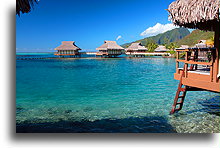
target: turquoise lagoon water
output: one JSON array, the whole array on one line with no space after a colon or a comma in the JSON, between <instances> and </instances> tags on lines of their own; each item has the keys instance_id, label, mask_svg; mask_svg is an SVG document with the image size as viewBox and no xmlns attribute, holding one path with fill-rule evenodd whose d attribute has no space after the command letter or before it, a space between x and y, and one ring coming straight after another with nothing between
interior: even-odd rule
<instances>
[{"instance_id":1,"label":"turquoise lagoon water","mask_svg":"<svg viewBox=\"0 0 220 148\"><path fill-rule=\"evenodd\" d=\"M158 57L136 58L126 58L104 59L96 58L64 59L52 58L46 59L32 59L29 53L29 59L20 60L18 55L16 63L16 114L17 132L148 132L169 132L192 133L202 133L219 132L219 94L208 92L188 92L183 109L177 114L170 116L169 113L177 88L178 82L172 78L175 71L175 59ZM43 55L34 53L34 57ZM47 57L53 57L51 53Z\"/></svg>"}]
</instances>

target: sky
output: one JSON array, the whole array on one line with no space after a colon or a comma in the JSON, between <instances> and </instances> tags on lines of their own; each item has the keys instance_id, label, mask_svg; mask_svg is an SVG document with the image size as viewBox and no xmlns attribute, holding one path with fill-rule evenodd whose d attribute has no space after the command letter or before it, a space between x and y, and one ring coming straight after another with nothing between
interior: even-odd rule
<instances>
[{"instance_id":1,"label":"sky","mask_svg":"<svg viewBox=\"0 0 220 148\"><path fill-rule=\"evenodd\" d=\"M95 49L103 44L105 40L109 40L116 41L119 45L162 33L175 28L168 19L168 13L165 9L175 0L101 0L40 0L34 7L30 13L20 15L20 17L16 15L16 52L53 52L56 47L60 45L62 41L75 41L76 45L85 51L95 51Z\"/></svg>"}]
</instances>

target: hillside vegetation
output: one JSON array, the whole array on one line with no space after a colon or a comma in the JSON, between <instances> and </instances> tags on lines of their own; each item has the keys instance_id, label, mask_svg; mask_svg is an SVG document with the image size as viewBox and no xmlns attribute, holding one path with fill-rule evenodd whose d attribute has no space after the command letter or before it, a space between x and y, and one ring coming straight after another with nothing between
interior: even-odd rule
<instances>
[{"instance_id":1,"label":"hillside vegetation","mask_svg":"<svg viewBox=\"0 0 220 148\"><path fill-rule=\"evenodd\" d=\"M175 43L179 46L182 45L186 45L193 46L198 43L199 40L208 40L213 38L214 36L214 32L208 32L199 30L196 30L192 31L192 33L186 36L182 39L181 39Z\"/></svg>"},{"instance_id":2,"label":"hillside vegetation","mask_svg":"<svg viewBox=\"0 0 220 148\"><path fill-rule=\"evenodd\" d=\"M149 52L154 52L154 51L158 46L159 45L164 45L166 48L171 50L171 52L175 49L183 45L193 46L199 42L199 40L207 40L207 43L212 44L214 36L214 32L210 32L198 30L195 30L190 33L188 29L184 28L178 28L171 30L161 34L159 34L155 36L145 38L140 40L134 41L135 42L140 42L147 48ZM128 43L121 45L125 48L126 48L132 43Z\"/></svg>"},{"instance_id":3,"label":"hillside vegetation","mask_svg":"<svg viewBox=\"0 0 220 148\"><path fill-rule=\"evenodd\" d=\"M176 42L188 35L190 34L189 30L185 28L177 28L172 30L171 30L161 34L159 34L155 36L145 38L140 40L134 41L135 42L140 42L143 44L141 45L147 46L148 43L152 43L152 42L159 45L166 44L168 44L172 42ZM122 45L124 48L128 47L131 43L127 43Z\"/></svg>"}]
</instances>

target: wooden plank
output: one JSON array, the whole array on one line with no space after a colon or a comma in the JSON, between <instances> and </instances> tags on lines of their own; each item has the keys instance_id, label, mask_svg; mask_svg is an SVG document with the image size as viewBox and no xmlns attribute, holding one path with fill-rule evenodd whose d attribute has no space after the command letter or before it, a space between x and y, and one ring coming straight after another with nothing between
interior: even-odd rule
<instances>
[{"instance_id":1,"label":"wooden plank","mask_svg":"<svg viewBox=\"0 0 220 148\"><path fill-rule=\"evenodd\" d=\"M203 74L199 73L192 73L188 72L187 74L187 78L196 80L200 81L204 81L211 82L210 79L210 75ZM180 76L178 76L174 79L178 78L177 80L179 80L179 77ZM175 73L175 75L179 75L177 74L179 73Z\"/></svg>"},{"instance_id":2,"label":"wooden plank","mask_svg":"<svg viewBox=\"0 0 220 148\"><path fill-rule=\"evenodd\" d=\"M205 65L212 65L214 63L206 62L199 62L189 61L184 62L188 64L192 64Z\"/></svg>"},{"instance_id":3,"label":"wooden plank","mask_svg":"<svg viewBox=\"0 0 220 148\"><path fill-rule=\"evenodd\" d=\"M185 85L198 88L208 90L206 91L220 92L220 87L219 83L204 81L201 80L201 81L193 79L185 78L183 78L182 81L183 85Z\"/></svg>"},{"instance_id":4,"label":"wooden plank","mask_svg":"<svg viewBox=\"0 0 220 148\"><path fill-rule=\"evenodd\" d=\"M182 62L188 64L192 64L205 65L212 65L214 63L210 62L200 62L190 61L192 60L188 61L184 60L176 59L177 62Z\"/></svg>"}]
</instances>

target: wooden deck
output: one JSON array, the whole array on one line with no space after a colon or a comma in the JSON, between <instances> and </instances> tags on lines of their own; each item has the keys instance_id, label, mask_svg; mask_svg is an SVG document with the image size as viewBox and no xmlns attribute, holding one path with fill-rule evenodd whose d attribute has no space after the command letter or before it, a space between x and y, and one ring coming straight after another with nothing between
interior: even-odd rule
<instances>
[{"instance_id":1,"label":"wooden deck","mask_svg":"<svg viewBox=\"0 0 220 148\"><path fill-rule=\"evenodd\" d=\"M220 86L219 82L215 82L211 81L210 76L210 74L204 73L198 72L200 73L193 73L189 71L187 72L187 76L184 76L182 79L182 84L188 86L194 87L202 89L209 91L218 92L220 92ZM179 80L180 80L181 76L181 72L177 73L174 74L174 79Z\"/></svg>"},{"instance_id":2,"label":"wooden deck","mask_svg":"<svg viewBox=\"0 0 220 148\"><path fill-rule=\"evenodd\" d=\"M174 79L179 80L181 79L181 75L183 71L185 73L184 74L182 78L182 84L188 86L203 89L208 91L219 92L220 92L220 88L219 79L217 75L218 73L218 59L214 58L216 49L212 48L197 49L193 48L195 49L189 49L177 50L176 68L176 72L174 75ZM209 55L209 59L207 59L201 57L200 59L198 54L197 56L198 57L192 56L192 52L198 53L196 52L203 52ZM183 57L181 60L180 54L183 53L185 54L184 60ZM184 63L182 68L179 67L180 63Z\"/></svg>"},{"instance_id":3,"label":"wooden deck","mask_svg":"<svg viewBox=\"0 0 220 148\"><path fill-rule=\"evenodd\" d=\"M176 69L176 73L174 75L174 79L179 80L179 83L177 91L174 100L170 114L172 114L181 110L183 106L184 100L186 96L187 91L208 91L220 93L220 88L218 72L219 64L219 59L218 50L215 48L190 48L188 49L177 49Z\"/></svg>"}]
</instances>

